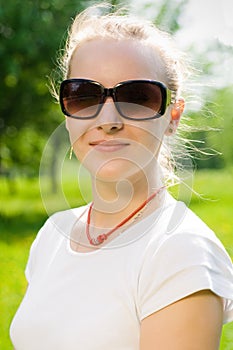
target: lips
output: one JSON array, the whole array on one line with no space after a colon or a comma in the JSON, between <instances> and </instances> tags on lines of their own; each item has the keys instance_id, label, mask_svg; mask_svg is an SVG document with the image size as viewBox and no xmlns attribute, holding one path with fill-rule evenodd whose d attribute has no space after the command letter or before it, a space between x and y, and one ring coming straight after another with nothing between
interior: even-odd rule
<instances>
[{"instance_id":1,"label":"lips","mask_svg":"<svg viewBox=\"0 0 233 350\"><path fill-rule=\"evenodd\" d=\"M94 147L95 150L103 152L111 152L118 151L124 148L129 145L129 143L124 141L118 140L96 140L89 143L90 146Z\"/></svg>"}]
</instances>

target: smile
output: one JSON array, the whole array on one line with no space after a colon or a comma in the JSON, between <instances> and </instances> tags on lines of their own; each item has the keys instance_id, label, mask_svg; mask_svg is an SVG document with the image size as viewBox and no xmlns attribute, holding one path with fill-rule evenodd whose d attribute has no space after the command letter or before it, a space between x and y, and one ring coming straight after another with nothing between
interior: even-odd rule
<instances>
[{"instance_id":1,"label":"smile","mask_svg":"<svg viewBox=\"0 0 233 350\"><path fill-rule=\"evenodd\" d=\"M90 146L94 147L95 150L102 152L113 152L121 150L127 146L129 146L129 144L128 142L124 142L117 140L98 140L89 143Z\"/></svg>"}]
</instances>

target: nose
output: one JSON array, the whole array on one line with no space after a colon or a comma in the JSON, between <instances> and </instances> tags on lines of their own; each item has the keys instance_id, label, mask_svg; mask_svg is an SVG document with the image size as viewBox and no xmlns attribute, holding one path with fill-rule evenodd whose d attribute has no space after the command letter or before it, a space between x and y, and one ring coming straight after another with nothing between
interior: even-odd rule
<instances>
[{"instance_id":1,"label":"nose","mask_svg":"<svg viewBox=\"0 0 233 350\"><path fill-rule=\"evenodd\" d=\"M110 101L107 100L104 104L102 108L96 121L98 130L102 129L105 133L109 134L113 134L119 131L123 128L124 124L122 118L119 114L115 106L114 107L114 102L113 102L110 97Z\"/></svg>"}]
</instances>

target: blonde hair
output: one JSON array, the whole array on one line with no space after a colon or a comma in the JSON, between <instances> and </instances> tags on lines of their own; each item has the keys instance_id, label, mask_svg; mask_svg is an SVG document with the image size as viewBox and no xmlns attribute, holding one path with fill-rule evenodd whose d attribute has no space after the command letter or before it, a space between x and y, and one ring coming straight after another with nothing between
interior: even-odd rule
<instances>
[{"instance_id":1,"label":"blonde hair","mask_svg":"<svg viewBox=\"0 0 233 350\"><path fill-rule=\"evenodd\" d=\"M136 17L127 13L125 9L114 9L111 4L102 3L90 7L85 10L76 16L69 30L65 48L59 60L59 65L62 80L69 78L71 61L75 51L85 42L101 38L120 40L134 40L139 42L146 46L150 47L154 50L157 57L159 56L163 66L166 78L166 85L172 92L173 101L183 93L184 83L190 74L191 69L187 59L183 52L178 50L170 34L159 29L152 23L141 18ZM182 146L182 139L178 135L172 137L165 137L161 148L159 160L165 174L165 179L166 183L173 184L179 182L180 179L175 175L174 168L178 168L175 154L182 153L182 157L186 154L185 150Z\"/></svg>"},{"instance_id":2,"label":"blonde hair","mask_svg":"<svg viewBox=\"0 0 233 350\"><path fill-rule=\"evenodd\" d=\"M72 57L77 48L85 42L99 38L105 38L119 40L125 40L129 39L138 41L146 46L151 47L160 58L163 64L167 80L167 87L174 92L176 96L180 94L182 89L182 84L186 77L189 71L185 61L183 53L177 50L170 35L165 32L160 30L150 22L134 16L125 13L125 9L118 10L105 14L104 11L109 10L110 5L105 3L92 6L88 8L76 16L70 28L63 56L61 58L59 63L62 73L63 80L69 77L70 67Z\"/></svg>"}]
</instances>

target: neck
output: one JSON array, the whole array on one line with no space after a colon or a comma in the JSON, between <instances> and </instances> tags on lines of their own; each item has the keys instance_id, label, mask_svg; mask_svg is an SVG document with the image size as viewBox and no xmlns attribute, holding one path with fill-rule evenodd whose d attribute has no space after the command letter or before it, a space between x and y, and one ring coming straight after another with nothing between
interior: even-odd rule
<instances>
[{"instance_id":1,"label":"neck","mask_svg":"<svg viewBox=\"0 0 233 350\"><path fill-rule=\"evenodd\" d=\"M126 217L150 196L150 195L163 186L159 174L158 170L152 169L146 173L144 172L138 176L136 181L134 178L120 180L117 182L105 182L98 179L95 179L92 184L93 196L93 208L92 217L95 227L109 228L113 226L125 217ZM156 209L159 205L158 197L153 200L153 208Z\"/></svg>"}]
</instances>

